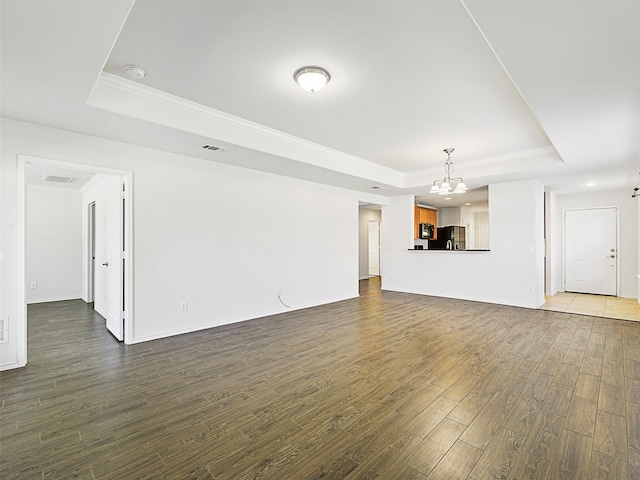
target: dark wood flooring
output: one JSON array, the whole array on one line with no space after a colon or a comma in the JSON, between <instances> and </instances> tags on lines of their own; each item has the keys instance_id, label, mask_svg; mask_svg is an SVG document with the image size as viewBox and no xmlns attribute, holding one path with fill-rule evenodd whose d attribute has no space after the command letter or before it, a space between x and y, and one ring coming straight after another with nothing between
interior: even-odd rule
<instances>
[{"instance_id":1,"label":"dark wood flooring","mask_svg":"<svg viewBox=\"0 0 640 480\"><path fill-rule=\"evenodd\" d=\"M120 344L104 329L104 320L79 300L29 306L29 366L1 373L0 478L5 479L376 479L640 479L640 323L381 291L377 279L361 281L361 298L131 346Z\"/></svg>"}]
</instances>

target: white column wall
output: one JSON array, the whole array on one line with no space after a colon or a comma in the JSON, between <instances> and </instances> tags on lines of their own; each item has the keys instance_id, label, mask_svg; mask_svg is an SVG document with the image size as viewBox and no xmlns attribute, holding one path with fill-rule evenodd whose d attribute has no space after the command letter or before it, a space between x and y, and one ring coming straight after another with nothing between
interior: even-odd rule
<instances>
[{"instance_id":1,"label":"white column wall","mask_svg":"<svg viewBox=\"0 0 640 480\"><path fill-rule=\"evenodd\" d=\"M544 214L543 187L537 180L489 185L490 252L422 251L409 251L412 247L413 209L413 196L393 197L389 206L384 206L382 213L385 223L382 235L383 250L382 263L385 272L382 289L535 308L544 303Z\"/></svg>"}]
</instances>

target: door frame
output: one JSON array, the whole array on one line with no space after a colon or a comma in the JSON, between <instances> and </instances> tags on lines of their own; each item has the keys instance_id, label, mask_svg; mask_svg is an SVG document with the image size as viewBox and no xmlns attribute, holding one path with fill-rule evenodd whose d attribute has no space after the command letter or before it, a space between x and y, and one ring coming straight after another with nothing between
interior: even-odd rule
<instances>
[{"instance_id":1,"label":"door frame","mask_svg":"<svg viewBox=\"0 0 640 480\"><path fill-rule=\"evenodd\" d=\"M596 207L563 208L561 214L561 269L562 274L561 283L562 291L566 293L566 235L565 212L570 211L600 210L605 209L614 209L616 213L616 297L620 296L621 289L620 280L621 282L620 255L620 247L621 239L620 235L621 231L620 220L620 210L619 206L600 206Z\"/></svg>"},{"instance_id":2,"label":"door frame","mask_svg":"<svg viewBox=\"0 0 640 480\"><path fill-rule=\"evenodd\" d=\"M27 198L26 177L26 166L30 164L50 166L98 173L102 173L121 176L127 195L124 212L125 217L124 226L125 230L124 241L126 256L124 275L125 287L123 292L125 313L124 326L124 343L129 344L133 341L134 321L133 309L134 301L133 274L133 197L132 193L133 177L133 172L85 164L74 163L20 154L17 157L18 169L17 202L17 233L18 295L17 316L15 323L18 337L17 344L17 358L19 367L25 366L27 362L27 294L25 281L26 277L26 202ZM83 282L87 279L83 278Z\"/></svg>"}]
</instances>

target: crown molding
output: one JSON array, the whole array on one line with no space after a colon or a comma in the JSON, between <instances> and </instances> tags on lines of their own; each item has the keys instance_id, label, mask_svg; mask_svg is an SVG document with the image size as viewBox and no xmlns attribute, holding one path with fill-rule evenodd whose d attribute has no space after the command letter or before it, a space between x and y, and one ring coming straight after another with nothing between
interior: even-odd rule
<instances>
[{"instance_id":1,"label":"crown molding","mask_svg":"<svg viewBox=\"0 0 640 480\"><path fill-rule=\"evenodd\" d=\"M240 134L231 139L224 135L211 139L263 151L345 174L367 178L374 182L382 183L400 188L404 188L405 178L404 172L380 165L365 159L342 152L212 108L106 72L102 72L87 102L88 105L113 111L211 138L205 131L194 131L187 127L183 128L178 127L176 117L163 119L163 115L147 115L141 107L134 113L136 107L126 102L110 102L107 96L122 93L124 97L135 98L150 106L160 107L160 111L178 111L185 115L203 120L213 125L222 125L234 131L253 137L243 142ZM100 91L100 87L106 87L107 91ZM123 112L124 104L128 110Z\"/></svg>"}]
</instances>

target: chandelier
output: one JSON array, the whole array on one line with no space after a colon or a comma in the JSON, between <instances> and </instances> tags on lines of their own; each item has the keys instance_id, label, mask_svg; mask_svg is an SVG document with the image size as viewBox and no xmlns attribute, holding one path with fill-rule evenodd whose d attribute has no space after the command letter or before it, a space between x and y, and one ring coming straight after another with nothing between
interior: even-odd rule
<instances>
[{"instance_id":1,"label":"chandelier","mask_svg":"<svg viewBox=\"0 0 640 480\"><path fill-rule=\"evenodd\" d=\"M453 178L451 176L454 169L453 164L449 155L454 151L454 148L448 148L443 150L447 155L447 159L445 163L445 169L446 175L443 180L437 180L433 182L433 185L429 193L442 195L455 194L462 194L466 192L467 188L461 177Z\"/></svg>"}]
</instances>

